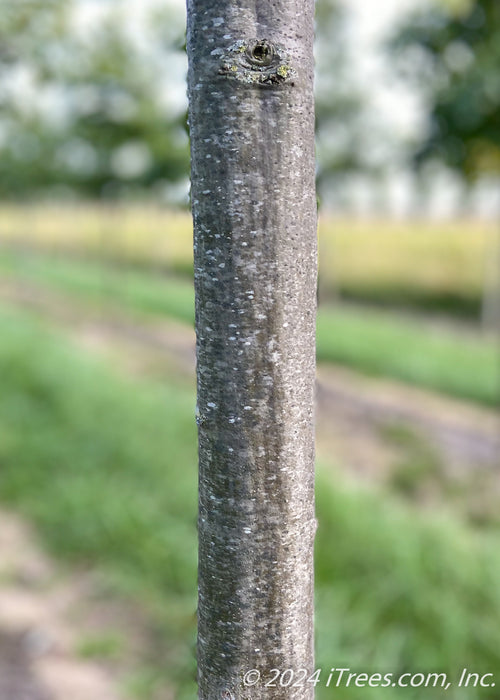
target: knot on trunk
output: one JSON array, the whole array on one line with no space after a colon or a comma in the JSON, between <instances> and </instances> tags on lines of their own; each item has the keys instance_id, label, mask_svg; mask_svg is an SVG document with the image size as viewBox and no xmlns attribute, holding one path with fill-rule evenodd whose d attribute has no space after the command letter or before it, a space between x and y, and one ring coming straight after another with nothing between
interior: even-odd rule
<instances>
[{"instance_id":1,"label":"knot on trunk","mask_svg":"<svg viewBox=\"0 0 500 700\"><path fill-rule=\"evenodd\" d=\"M288 55L283 47L266 39L250 39L246 40L239 40L223 51L216 51L222 53L219 73L228 77L250 85L277 85L286 83L292 85L296 73L292 66Z\"/></svg>"}]
</instances>

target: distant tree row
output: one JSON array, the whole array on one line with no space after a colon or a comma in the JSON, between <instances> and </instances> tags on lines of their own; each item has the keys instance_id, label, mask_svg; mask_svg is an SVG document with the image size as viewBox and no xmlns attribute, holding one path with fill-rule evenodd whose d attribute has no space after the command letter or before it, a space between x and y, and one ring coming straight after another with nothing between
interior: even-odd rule
<instances>
[{"instance_id":1,"label":"distant tree row","mask_svg":"<svg viewBox=\"0 0 500 700\"><path fill-rule=\"evenodd\" d=\"M174 6L162 3L148 5L141 38L131 36L127 20L127 3L122 0L102 3L98 22L82 28L81 10L86 0L24 0L18 3L0 0L0 198L25 198L55 191L60 195L75 193L85 197L114 198L147 192L155 194L188 178L189 156L185 104L171 104L170 93L182 82L184 67L184 18ZM339 173L352 172L367 166L361 157L362 101L350 79L343 25L345 17L338 0L320 0L317 4L317 40L318 86L317 115L320 190L331 185Z\"/></svg>"},{"instance_id":2,"label":"distant tree row","mask_svg":"<svg viewBox=\"0 0 500 700\"><path fill-rule=\"evenodd\" d=\"M17 3L1 0L0 5L0 197L20 197L56 187L94 197L114 197L129 189L149 188L176 181L186 176L188 169L188 145L184 109L179 110L170 104L169 93L174 82L170 65L181 54L184 41L182 19L165 10L152 10L145 28L148 46L143 46L131 36L125 20L126 3L111 3L86 32L78 24L82 3L71 0L32 0Z\"/></svg>"},{"instance_id":3,"label":"distant tree row","mask_svg":"<svg viewBox=\"0 0 500 700\"><path fill-rule=\"evenodd\" d=\"M99 19L85 28L84 0L0 0L0 199L28 198L54 191L95 198L117 198L146 192L158 194L174 190L176 183L186 182L189 170L189 150L182 87L184 64L184 19L177 9L165 3L152 4L145 16L141 32L131 31L125 0L100 3ZM398 65L425 95L429 109L429 124L426 139L416 147L415 164L436 158L471 180L484 172L500 173L500 3L496 0L464 1L459 12L444 11L443 6L420 12L403 27L391 44ZM369 160L369 141L377 138L368 119L364 94L352 79L345 26L348 16L345 4L337 0L318 0L316 5L317 27L317 131L318 189L321 196L335 188L338 179L352 173L375 172L380 165Z\"/></svg>"}]
</instances>

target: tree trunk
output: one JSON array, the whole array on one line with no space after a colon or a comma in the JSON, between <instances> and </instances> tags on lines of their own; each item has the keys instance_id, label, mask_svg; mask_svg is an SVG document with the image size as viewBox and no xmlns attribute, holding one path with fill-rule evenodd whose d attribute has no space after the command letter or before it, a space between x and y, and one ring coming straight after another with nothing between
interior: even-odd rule
<instances>
[{"instance_id":1,"label":"tree trunk","mask_svg":"<svg viewBox=\"0 0 500 700\"><path fill-rule=\"evenodd\" d=\"M313 0L187 0L190 117L195 264L199 456L199 561L198 668L200 700L307 699L314 697L314 686L305 680L313 671L313 624L314 452L313 403L315 366L316 236L313 81ZM251 669L258 669L262 679L253 685L257 675L244 676ZM266 687L277 673L289 672Z\"/></svg>"}]
</instances>

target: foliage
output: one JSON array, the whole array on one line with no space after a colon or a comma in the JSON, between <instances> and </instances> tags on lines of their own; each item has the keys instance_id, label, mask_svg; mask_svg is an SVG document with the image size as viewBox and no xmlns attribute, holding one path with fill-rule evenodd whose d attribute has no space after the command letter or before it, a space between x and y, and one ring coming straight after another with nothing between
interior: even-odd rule
<instances>
[{"instance_id":1,"label":"foliage","mask_svg":"<svg viewBox=\"0 0 500 700\"><path fill-rule=\"evenodd\" d=\"M500 174L500 5L497 0L468 0L455 5L454 11L443 4L430 9L421 10L409 19L392 41L392 49L398 55L403 71L414 79L424 91L430 108L430 116L426 140L416 154L416 163L420 164L431 158L437 158L469 179L485 174Z\"/></svg>"},{"instance_id":2,"label":"foliage","mask_svg":"<svg viewBox=\"0 0 500 700\"><path fill-rule=\"evenodd\" d=\"M498 365L498 348L495 340L484 340L434 327L430 333L427 327L419 322L399 318L391 314L339 306L319 309L317 328L317 356L319 361L336 363L349 366L366 373L390 377L481 403L496 405L500 397L500 369ZM192 285L182 280L89 261L57 259L29 253L11 252L0 254L0 271L21 280L36 282L100 304L107 301L136 311L171 317L192 324L194 320L194 297Z\"/></svg>"},{"instance_id":3,"label":"foliage","mask_svg":"<svg viewBox=\"0 0 500 700\"><path fill-rule=\"evenodd\" d=\"M50 42L63 37L68 19L69 4L67 0L23 0L17 3L13 3L8 0L0 0L0 71L3 72L26 60L35 62L39 71L44 72L51 59Z\"/></svg>"},{"instance_id":4,"label":"foliage","mask_svg":"<svg viewBox=\"0 0 500 700\"><path fill-rule=\"evenodd\" d=\"M174 32L171 28L178 25L167 12L155 15L156 23L149 35L151 45L145 49L132 39L125 20L126 3L120 1L100 8L99 22L86 32L78 28L82 5L75 0L61 0L44 3L38 1L11 3L2 0L0 8L0 41L5 40L0 56L0 98L3 104L3 113L0 125L0 197L17 198L54 190L60 194L75 192L92 197L116 197L156 185L161 188L188 175L188 149L184 115L165 100L165 92L171 88L172 72L167 69L171 63L175 65L182 46L182 31ZM170 82L163 77L153 81L152 76L166 76Z\"/></svg>"},{"instance_id":5,"label":"foliage","mask_svg":"<svg viewBox=\"0 0 500 700\"><path fill-rule=\"evenodd\" d=\"M167 185L187 179L189 168L184 100L172 104L171 93L182 90L184 67L184 15L175 4L157 2L145 7L146 18L139 33L131 31L126 0L98 4L98 21L86 20L85 7L97 4L79 0L23 0L19 2L0 0L0 174L0 198L27 198L42 194L112 198L143 194L155 196L169 189ZM318 0L316 7L318 181L320 193L331 195L340 174L371 167L365 156L372 129L365 128L362 92L353 85L346 29L348 13L338 0Z\"/></svg>"},{"instance_id":6,"label":"foliage","mask_svg":"<svg viewBox=\"0 0 500 700\"><path fill-rule=\"evenodd\" d=\"M154 683L168 687L179 700L193 697L196 572L196 466L194 396L177 382L160 386L129 380L78 351L62 336L50 334L23 314L1 311L0 373L4 380L0 397L0 499L34 520L51 549L71 562L105 574L148 612L159 644L155 671L148 676L148 692L155 693ZM316 544L317 630L318 666L373 672L446 671L456 679L462 666L481 673L491 672L499 666L500 562L497 532L472 531L445 514L424 515L395 501L389 493L366 493L346 484L339 475L323 465L318 479L317 498L318 531ZM353 700L414 699L430 691L323 687L317 687L318 698L339 697ZM493 700L497 689L468 689L467 698ZM463 696L463 689L452 688L446 694L453 700Z\"/></svg>"}]
</instances>

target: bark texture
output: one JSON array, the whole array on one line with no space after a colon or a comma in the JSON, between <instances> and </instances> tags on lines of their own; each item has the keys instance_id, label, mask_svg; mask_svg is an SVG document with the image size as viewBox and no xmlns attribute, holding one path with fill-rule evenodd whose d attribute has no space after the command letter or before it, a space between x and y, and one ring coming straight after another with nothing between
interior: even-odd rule
<instances>
[{"instance_id":1,"label":"bark texture","mask_svg":"<svg viewBox=\"0 0 500 700\"><path fill-rule=\"evenodd\" d=\"M199 456L199 551L198 678L200 700L309 699L315 694L311 684L265 685L275 674L270 669L294 671L293 681L313 672L313 623L314 457L313 400L315 365L316 241L313 81L313 0L187 0L190 119L195 262ZM262 680L253 686L245 685L245 672L258 668ZM288 684L290 673L281 680Z\"/></svg>"}]
</instances>

